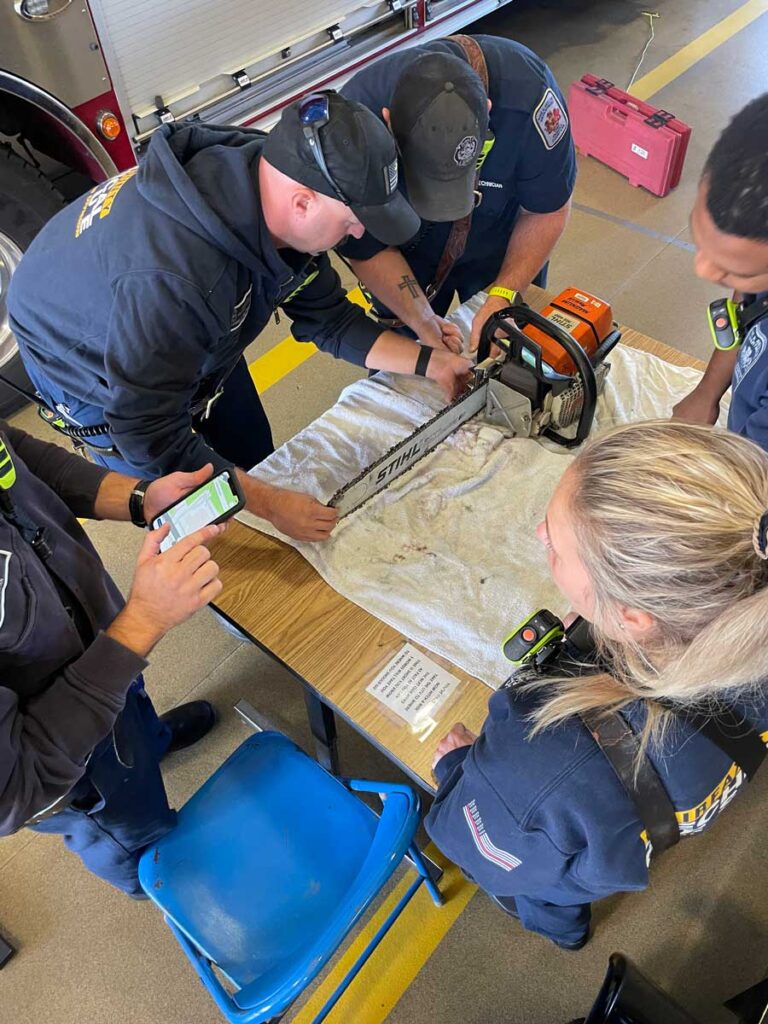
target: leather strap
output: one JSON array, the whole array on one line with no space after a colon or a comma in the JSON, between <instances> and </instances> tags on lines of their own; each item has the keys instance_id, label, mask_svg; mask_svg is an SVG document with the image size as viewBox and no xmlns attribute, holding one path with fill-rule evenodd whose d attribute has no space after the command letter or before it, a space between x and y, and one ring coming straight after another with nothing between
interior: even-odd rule
<instances>
[{"instance_id":1,"label":"leather strap","mask_svg":"<svg viewBox=\"0 0 768 1024\"><path fill-rule=\"evenodd\" d=\"M582 721L609 762L621 784L634 804L636 810L657 855L679 842L680 833L674 807L653 765L647 755L641 758L638 771L636 769L639 741L618 712L606 714L601 712L589 711L580 713Z\"/></svg>"},{"instance_id":2,"label":"leather strap","mask_svg":"<svg viewBox=\"0 0 768 1024\"><path fill-rule=\"evenodd\" d=\"M656 771L647 755L643 756L637 774L635 769L639 741L619 713L605 714L592 711L581 713L580 717L612 767L620 782L632 801L657 855L677 843L681 837L673 805ZM696 729L740 767L750 781L766 758L766 747L758 733L730 708L720 708L715 718L675 708L675 714Z\"/></svg>"},{"instance_id":3,"label":"leather strap","mask_svg":"<svg viewBox=\"0 0 768 1024\"><path fill-rule=\"evenodd\" d=\"M450 232L433 278L425 291L426 296L429 301L439 292L453 267L464 252L472 221L472 210L468 215L453 223ZM480 78L487 94L489 89L489 78L487 64L482 49L475 39L466 35L448 36L448 40L455 43L462 48L469 64Z\"/></svg>"},{"instance_id":4,"label":"leather strap","mask_svg":"<svg viewBox=\"0 0 768 1024\"><path fill-rule=\"evenodd\" d=\"M480 78L487 94L489 90L489 77L487 65L482 49L477 41L473 37L462 34L448 36L448 40L457 44L462 47L469 63L473 70Z\"/></svg>"},{"instance_id":5,"label":"leather strap","mask_svg":"<svg viewBox=\"0 0 768 1024\"><path fill-rule=\"evenodd\" d=\"M659 776L647 755L642 756L638 773L635 769L639 747L639 740L618 712L607 714L594 710L580 713L580 718L607 759L634 806L657 855L679 841L680 833L674 807ZM701 714L664 702L666 708L699 732L742 769L748 780L752 779L766 758L768 751L758 731L740 715L727 706L719 707L715 714ZM594 640L589 622L578 616L568 628L561 650L577 667L594 652Z\"/></svg>"}]
</instances>

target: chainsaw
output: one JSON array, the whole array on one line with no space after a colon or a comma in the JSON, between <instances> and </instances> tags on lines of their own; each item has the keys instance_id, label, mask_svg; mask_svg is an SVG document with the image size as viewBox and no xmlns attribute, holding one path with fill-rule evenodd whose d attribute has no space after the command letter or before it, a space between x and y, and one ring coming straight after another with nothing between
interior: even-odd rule
<instances>
[{"instance_id":1,"label":"chainsaw","mask_svg":"<svg viewBox=\"0 0 768 1024\"><path fill-rule=\"evenodd\" d=\"M335 493L328 504L344 517L364 504L429 453L459 427L482 412L484 421L500 427L512 437L545 437L568 448L577 446L587 437L592 425L598 396L602 391L610 365L604 359L621 338L607 302L573 289L566 289L539 314L520 300L490 316L483 327L470 383L461 395L365 469Z\"/></svg>"}]
</instances>

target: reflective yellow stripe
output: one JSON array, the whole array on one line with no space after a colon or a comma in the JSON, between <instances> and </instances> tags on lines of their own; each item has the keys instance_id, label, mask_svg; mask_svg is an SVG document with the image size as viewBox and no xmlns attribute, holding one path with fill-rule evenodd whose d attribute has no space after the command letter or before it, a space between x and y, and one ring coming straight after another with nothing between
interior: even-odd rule
<instances>
[{"instance_id":1,"label":"reflective yellow stripe","mask_svg":"<svg viewBox=\"0 0 768 1024\"><path fill-rule=\"evenodd\" d=\"M281 304L289 302L294 298L316 278L319 273L319 269L316 269L308 275L304 281L293 291L283 299L281 300Z\"/></svg>"},{"instance_id":2,"label":"reflective yellow stripe","mask_svg":"<svg viewBox=\"0 0 768 1024\"><path fill-rule=\"evenodd\" d=\"M14 485L16 478L16 473L14 464L4 442L0 438L0 487L4 490L8 490Z\"/></svg>"}]
</instances>

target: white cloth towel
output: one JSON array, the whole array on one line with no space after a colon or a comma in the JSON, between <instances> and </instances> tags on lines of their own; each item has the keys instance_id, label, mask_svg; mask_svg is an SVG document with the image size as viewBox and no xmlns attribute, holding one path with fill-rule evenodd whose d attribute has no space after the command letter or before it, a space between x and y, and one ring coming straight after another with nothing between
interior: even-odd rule
<instances>
[{"instance_id":1,"label":"white cloth towel","mask_svg":"<svg viewBox=\"0 0 768 1024\"><path fill-rule=\"evenodd\" d=\"M549 576L545 554L534 535L556 483L574 455L549 441L506 438L500 430L474 418L372 500L340 522L328 542L302 544L280 534L271 524L248 513L240 513L241 522L291 543L338 592L415 641L498 689L511 669L500 648L505 638L527 615L542 606L562 615L568 610ZM270 483L309 493L325 503L341 486L444 406L438 387L423 379L381 373L347 387L336 404L250 472ZM620 423L669 416L673 405L693 388L702 375L696 370L674 366L650 354L619 345L609 357L611 368L592 431L600 432ZM467 334L472 312L484 298L481 294L451 315Z\"/></svg>"}]
</instances>

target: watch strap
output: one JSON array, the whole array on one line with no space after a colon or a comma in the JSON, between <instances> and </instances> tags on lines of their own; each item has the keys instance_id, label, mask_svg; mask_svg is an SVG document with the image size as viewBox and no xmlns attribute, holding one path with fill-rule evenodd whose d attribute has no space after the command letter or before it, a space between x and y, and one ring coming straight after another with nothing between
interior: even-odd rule
<instances>
[{"instance_id":1,"label":"watch strap","mask_svg":"<svg viewBox=\"0 0 768 1024\"><path fill-rule=\"evenodd\" d=\"M495 285L489 289L487 295L503 298L511 304L515 302L517 297L517 293L515 290L500 286Z\"/></svg>"},{"instance_id":2,"label":"watch strap","mask_svg":"<svg viewBox=\"0 0 768 1024\"><path fill-rule=\"evenodd\" d=\"M144 479L139 481L132 489L129 496L129 513L132 524L142 528L148 525L145 518L144 507L144 502L146 490L152 481Z\"/></svg>"}]
</instances>

